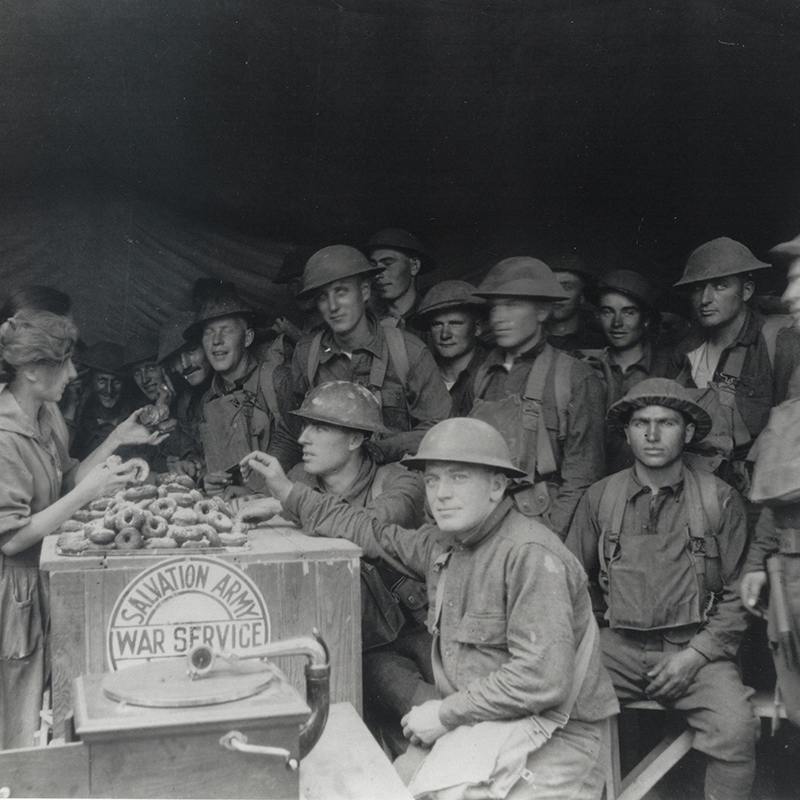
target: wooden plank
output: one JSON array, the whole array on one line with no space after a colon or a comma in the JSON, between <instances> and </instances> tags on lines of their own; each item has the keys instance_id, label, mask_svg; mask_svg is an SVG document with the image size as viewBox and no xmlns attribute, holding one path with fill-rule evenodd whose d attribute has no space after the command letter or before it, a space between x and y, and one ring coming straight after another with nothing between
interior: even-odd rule
<instances>
[{"instance_id":1,"label":"wooden plank","mask_svg":"<svg viewBox=\"0 0 800 800\"><path fill-rule=\"evenodd\" d=\"M618 800L641 800L654 785L676 764L684 757L692 747L694 735L692 730L685 730L678 735L669 734L652 750L622 782L622 791L618 796Z\"/></svg>"},{"instance_id":2,"label":"wooden plank","mask_svg":"<svg viewBox=\"0 0 800 800\"><path fill-rule=\"evenodd\" d=\"M393 767L352 706L348 702L332 705L327 725L318 743L300 764L300 793L304 800L398 800L411 800L412 796L402 782Z\"/></svg>"},{"instance_id":3,"label":"wooden plank","mask_svg":"<svg viewBox=\"0 0 800 800\"><path fill-rule=\"evenodd\" d=\"M0 751L0 788L7 787L10 791L7 797L40 797L87 798L90 793L90 782L89 747L82 743L45 747Z\"/></svg>"},{"instance_id":4,"label":"wooden plank","mask_svg":"<svg viewBox=\"0 0 800 800\"><path fill-rule=\"evenodd\" d=\"M317 624L330 649L332 658L331 683L331 702L346 700L352 703L360 714L362 710L361 695L361 670L360 561L356 558L345 561L340 560L319 562L317 574Z\"/></svg>"}]
</instances>

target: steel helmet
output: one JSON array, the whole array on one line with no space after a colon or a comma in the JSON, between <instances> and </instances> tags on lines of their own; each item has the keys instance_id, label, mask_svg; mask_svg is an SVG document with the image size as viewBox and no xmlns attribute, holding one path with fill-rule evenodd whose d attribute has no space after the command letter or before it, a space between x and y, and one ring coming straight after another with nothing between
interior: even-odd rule
<instances>
[{"instance_id":1,"label":"steel helmet","mask_svg":"<svg viewBox=\"0 0 800 800\"><path fill-rule=\"evenodd\" d=\"M656 288L642 275L634 271L626 269L619 269L611 272L601 278L593 295L596 304L604 293L613 292L620 293L631 298L647 309L654 310L658 294Z\"/></svg>"},{"instance_id":2,"label":"steel helmet","mask_svg":"<svg viewBox=\"0 0 800 800\"><path fill-rule=\"evenodd\" d=\"M374 250L383 249L395 250L420 259L420 274L427 272L435 265L434 259L416 236L402 229L384 229L373 235L369 240L364 248L365 253L370 256Z\"/></svg>"},{"instance_id":3,"label":"steel helmet","mask_svg":"<svg viewBox=\"0 0 800 800\"><path fill-rule=\"evenodd\" d=\"M486 305L484 300L474 295L475 287L466 281L458 280L447 280L436 284L428 291L422 300L415 316L421 317L447 309L469 306L479 309Z\"/></svg>"},{"instance_id":4,"label":"steel helmet","mask_svg":"<svg viewBox=\"0 0 800 800\"><path fill-rule=\"evenodd\" d=\"M716 278L752 272L761 269L770 268L770 264L759 261L746 246L727 237L720 237L704 244L694 250L689 256L681 279L673 285L680 286L711 280Z\"/></svg>"},{"instance_id":5,"label":"steel helmet","mask_svg":"<svg viewBox=\"0 0 800 800\"><path fill-rule=\"evenodd\" d=\"M551 269L542 261L529 257L511 257L501 261L492 268L474 293L477 297L488 298L495 296L513 296L534 299L559 300L569 299L569 295L563 289Z\"/></svg>"},{"instance_id":6,"label":"steel helmet","mask_svg":"<svg viewBox=\"0 0 800 800\"><path fill-rule=\"evenodd\" d=\"M440 422L427 431L421 442L416 455L403 457L402 463L414 469L424 469L426 461L441 461L480 465L494 468L512 478L522 478L528 475L513 464L508 446L499 432L488 423L474 418L456 417Z\"/></svg>"},{"instance_id":7,"label":"steel helmet","mask_svg":"<svg viewBox=\"0 0 800 800\"><path fill-rule=\"evenodd\" d=\"M302 298L314 290L334 281L359 275L377 274L383 268L373 267L362 252L353 247L345 245L332 245L317 251L308 260L303 271L302 286L297 297Z\"/></svg>"},{"instance_id":8,"label":"steel helmet","mask_svg":"<svg viewBox=\"0 0 800 800\"><path fill-rule=\"evenodd\" d=\"M346 381L334 381L321 384L308 392L300 408L290 413L303 419L326 423L355 430L384 433L388 432L383 423L381 405L376 396L364 386Z\"/></svg>"},{"instance_id":9,"label":"steel helmet","mask_svg":"<svg viewBox=\"0 0 800 800\"><path fill-rule=\"evenodd\" d=\"M185 340L191 342L201 341L206 323L229 316L238 316L244 318L251 327L263 319L263 314L251 306L236 294L226 292L206 299L194 317L195 321L184 330L183 335Z\"/></svg>"}]
</instances>

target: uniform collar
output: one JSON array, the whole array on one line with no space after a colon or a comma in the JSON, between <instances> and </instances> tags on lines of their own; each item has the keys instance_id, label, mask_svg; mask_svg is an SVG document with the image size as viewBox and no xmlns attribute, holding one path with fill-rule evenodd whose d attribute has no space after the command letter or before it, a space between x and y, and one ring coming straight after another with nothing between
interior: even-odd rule
<instances>
[{"instance_id":1,"label":"uniform collar","mask_svg":"<svg viewBox=\"0 0 800 800\"><path fill-rule=\"evenodd\" d=\"M643 370L646 374L650 375L652 370L653 362L653 351L652 346L649 340L645 340L643 347L643 353L639 360L630 365L626 371L636 368ZM611 360L611 347L605 347L602 352L602 356L610 368L620 370L622 369Z\"/></svg>"},{"instance_id":2,"label":"uniform collar","mask_svg":"<svg viewBox=\"0 0 800 800\"><path fill-rule=\"evenodd\" d=\"M629 477L626 489L628 502L636 496L644 492L652 491L640 481L634 467L628 468ZM662 487L659 493L664 492L677 496L680 492L684 484L685 468L683 466L679 479L673 484Z\"/></svg>"},{"instance_id":3,"label":"uniform collar","mask_svg":"<svg viewBox=\"0 0 800 800\"><path fill-rule=\"evenodd\" d=\"M227 385L219 373L214 373L212 378L211 389L213 396L224 396L241 390L261 364L248 352L245 373L234 382L232 386Z\"/></svg>"},{"instance_id":4,"label":"uniform collar","mask_svg":"<svg viewBox=\"0 0 800 800\"><path fill-rule=\"evenodd\" d=\"M742 345L746 347L752 346L756 342L759 332L758 318L748 304L746 308L745 320L735 339L725 350L729 350L738 345ZM706 342L708 338L702 328L695 324L685 339L679 346L679 351L685 354L697 349Z\"/></svg>"},{"instance_id":5,"label":"uniform collar","mask_svg":"<svg viewBox=\"0 0 800 800\"><path fill-rule=\"evenodd\" d=\"M505 496L491 514L477 527L471 531L465 536L456 540L455 550L468 549L470 550L475 549L487 539L498 529L505 518L513 507L513 501L511 497Z\"/></svg>"},{"instance_id":6,"label":"uniform collar","mask_svg":"<svg viewBox=\"0 0 800 800\"><path fill-rule=\"evenodd\" d=\"M366 350L376 357L380 357L383 351L384 336L382 328L377 319L372 313L367 311L367 319L370 335L365 343L358 345L354 350ZM336 342L330 329L326 327L322 337L319 358L320 362L324 363L337 355L341 355L345 352Z\"/></svg>"},{"instance_id":7,"label":"uniform collar","mask_svg":"<svg viewBox=\"0 0 800 800\"><path fill-rule=\"evenodd\" d=\"M515 365L520 362L525 362L532 363L542 352L547 344L547 339L543 336L537 343L530 348L519 355L514 362ZM486 364L489 369L503 367L506 362L506 351L496 346L489 354L486 359Z\"/></svg>"}]
</instances>

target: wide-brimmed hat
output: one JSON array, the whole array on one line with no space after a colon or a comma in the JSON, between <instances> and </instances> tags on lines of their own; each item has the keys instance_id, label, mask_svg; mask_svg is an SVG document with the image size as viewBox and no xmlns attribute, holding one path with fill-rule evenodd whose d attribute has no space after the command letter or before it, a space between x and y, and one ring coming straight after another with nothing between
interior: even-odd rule
<instances>
[{"instance_id":1,"label":"wide-brimmed hat","mask_svg":"<svg viewBox=\"0 0 800 800\"><path fill-rule=\"evenodd\" d=\"M486 299L497 296L513 296L533 299L556 300L569 299L569 295L563 290L558 280L550 268L544 262L531 257L523 256L504 259L495 265L489 272L474 293L478 297Z\"/></svg>"},{"instance_id":2,"label":"wide-brimmed hat","mask_svg":"<svg viewBox=\"0 0 800 800\"><path fill-rule=\"evenodd\" d=\"M228 316L240 316L246 319L249 325L254 325L262 319L262 314L236 295L230 294L225 294L220 296L208 298L202 305L194 318L194 322L184 330L183 335L186 341L199 341L202 337L203 329L208 322Z\"/></svg>"},{"instance_id":3,"label":"wide-brimmed hat","mask_svg":"<svg viewBox=\"0 0 800 800\"><path fill-rule=\"evenodd\" d=\"M106 341L100 341L84 349L75 359L81 366L110 374L117 375L121 374L124 357L122 345Z\"/></svg>"},{"instance_id":4,"label":"wide-brimmed hat","mask_svg":"<svg viewBox=\"0 0 800 800\"><path fill-rule=\"evenodd\" d=\"M289 413L302 419L326 423L359 431L389 433L383 423L381 405L377 397L364 386L346 381L331 381L319 385L308 392L300 408Z\"/></svg>"},{"instance_id":5,"label":"wide-brimmed hat","mask_svg":"<svg viewBox=\"0 0 800 800\"><path fill-rule=\"evenodd\" d=\"M470 283L460 280L447 280L436 284L424 296L413 318L422 320L429 315L448 309L457 308L468 306L476 309L485 308L486 302L481 298L474 295L476 288Z\"/></svg>"},{"instance_id":6,"label":"wide-brimmed hat","mask_svg":"<svg viewBox=\"0 0 800 800\"><path fill-rule=\"evenodd\" d=\"M159 332L159 347L157 357L158 363L162 363L170 359L184 349L188 343L184 336L184 331L193 323L195 315L190 312L175 312L164 324Z\"/></svg>"},{"instance_id":7,"label":"wide-brimmed hat","mask_svg":"<svg viewBox=\"0 0 800 800\"><path fill-rule=\"evenodd\" d=\"M391 228L382 230L372 236L364 247L364 252L369 256L376 249L392 249L419 258L420 264L419 274L427 272L435 266L435 260L419 239L412 234L402 229Z\"/></svg>"},{"instance_id":8,"label":"wide-brimmed hat","mask_svg":"<svg viewBox=\"0 0 800 800\"><path fill-rule=\"evenodd\" d=\"M680 411L691 419L695 426L692 442L699 442L708 435L712 427L711 417L690 395L688 390L673 380L662 378L648 378L634 386L628 393L609 408L606 418L610 426L620 429L626 425L633 411L650 406L660 406Z\"/></svg>"},{"instance_id":9,"label":"wide-brimmed hat","mask_svg":"<svg viewBox=\"0 0 800 800\"><path fill-rule=\"evenodd\" d=\"M332 282L360 275L375 275L383 270L372 265L361 251L348 245L332 245L319 250L311 256L305 265L301 289L298 295L300 299L307 297L313 291Z\"/></svg>"},{"instance_id":10,"label":"wide-brimmed hat","mask_svg":"<svg viewBox=\"0 0 800 800\"><path fill-rule=\"evenodd\" d=\"M158 336L154 333L145 333L133 338L126 342L123 348L123 362L120 367L121 370L128 370L135 365L142 362L151 362L156 363L158 352Z\"/></svg>"},{"instance_id":11,"label":"wide-brimmed hat","mask_svg":"<svg viewBox=\"0 0 800 800\"><path fill-rule=\"evenodd\" d=\"M759 261L746 246L727 237L720 237L704 244L694 250L689 256L681 279L673 285L676 287L711 280L716 278L748 273L758 270L770 268L770 264Z\"/></svg>"},{"instance_id":12,"label":"wide-brimmed hat","mask_svg":"<svg viewBox=\"0 0 800 800\"><path fill-rule=\"evenodd\" d=\"M621 269L612 271L599 280L596 287L591 293L592 301L597 304L602 294L609 292L616 292L628 296L648 310L654 310L658 294L657 290L650 281L640 274L631 270Z\"/></svg>"},{"instance_id":13,"label":"wide-brimmed hat","mask_svg":"<svg viewBox=\"0 0 800 800\"><path fill-rule=\"evenodd\" d=\"M528 474L513 464L508 446L501 434L491 424L474 418L456 417L439 422L426 432L415 455L406 455L400 460L403 464L413 469L424 469L427 461L439 461L470 464L494 468L512 478L525 478Z\"/></svg>"}]
</instances>

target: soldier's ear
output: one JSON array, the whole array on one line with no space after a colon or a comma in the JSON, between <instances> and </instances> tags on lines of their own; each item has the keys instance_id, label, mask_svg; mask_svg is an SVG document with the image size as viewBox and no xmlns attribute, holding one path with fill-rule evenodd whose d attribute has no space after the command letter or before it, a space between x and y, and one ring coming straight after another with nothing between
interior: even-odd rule
<instances>
[{"instance_id":1,"label":"soldier's ear","mask_svg":"<svg viewBox=\"0 0 800 800\"><path fill-rule=\"evenodd\" d=\"M685 432L684 443L689 444L693 439L696 427L694 422L688 422L686 426Z\"/></svg>"},{"instance_id":2,"label":"soldier's ear","mask_svg":"<svg viewBox=\"0 0 800 800\"><path fill-rule=\"evenodd\" d=\"M410 263L410 271L412 276L416 276L419 272L421 267L421 260L417 257L413 257L409 259Z\"/></svg>"},{"instance_id":3,"label":"soldier's ear","mask_svg":"<svg viewBox=\"0 0 800 800\"><path fill-rule=\"evenodd\" d=\"M503 497L507 487L509 479L505 474L498 472L493 472L490 484L490 497L492 501L497 502Z\"/></svg>"},{"instance_id":4,"label":"soldier's ear","mask_svg":"<svg viewBox=\"0 0 800 800\"><path fill-rule=\"evenodd\" d=\"M252 344L254 340L255 333L254 328L248 327L245 337L245 348L248 348Z\"/></svg>"}]
</instances>

